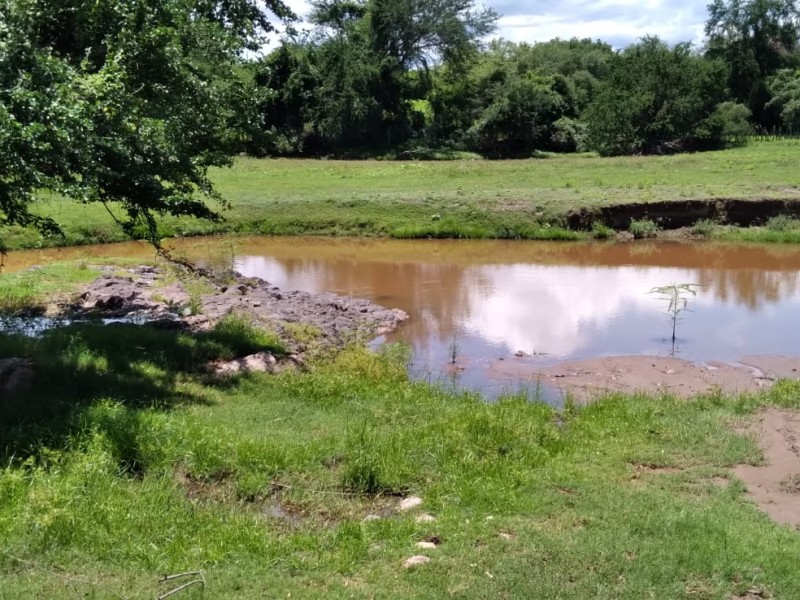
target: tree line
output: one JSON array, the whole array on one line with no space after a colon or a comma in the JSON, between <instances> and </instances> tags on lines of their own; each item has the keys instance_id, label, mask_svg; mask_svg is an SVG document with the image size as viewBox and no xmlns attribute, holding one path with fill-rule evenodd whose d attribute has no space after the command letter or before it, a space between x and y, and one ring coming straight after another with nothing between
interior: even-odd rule
<instances>
[{"instance_id":1,"label":"tree line","mask_svg":"<svg viewBox=\"0 0 800 600\"><path fill-rule=\"evenodd\" d=\"M495 40L484 46L481 41L495 30L497 15L469 0L314 0L310 19L314 26L309 34L285 38L277 49L249 67L255 87L263 94L258 103L260 126L246 148L254 154L305 156L332 155L355 156L386 152L424 153L428 149L468 150L490 158L527 157L538 151L568 152L594 150L605 155L661 153L716 148L741 141L752 131L800 131L800 14L794 0L716 0L709 5L705 44L699 48L686 43L671 46L656 37L646 37L619 51L601 41L577 39L531 44Z\"/></svg>"},{"instance_id":2,"label":"tree line","mask_svg":"<svg viewBox=\"0 0 800 600\"><path fill-rule=\"evenodd\" d=\"M255 60L281 23L291 26L298 18L279 0L0 0L0 227L34 227L47 234L58 233L58 224L35 211L34 195L47 189L73 201L104 204L128 232L157 241L157 217L164 214L219 218L206 201L213 197L224 205L207 176L209 167L228 164L235 153L301 156L348 156L468 150L493 158L530 156L541 151L567 152L593 150L605 155L659 153L720 147L743 139L752 129L800 131L800 17L795 0L716 0L710 5L704 46L671 45L649 36L619 51L598 40L557 40L536 44L516 44L501 40L484 43L496 30L498 15L470 0L313 0L310 18L314 28L306 34L287 33L274 51Z\"/></svg>"}]
</instances>

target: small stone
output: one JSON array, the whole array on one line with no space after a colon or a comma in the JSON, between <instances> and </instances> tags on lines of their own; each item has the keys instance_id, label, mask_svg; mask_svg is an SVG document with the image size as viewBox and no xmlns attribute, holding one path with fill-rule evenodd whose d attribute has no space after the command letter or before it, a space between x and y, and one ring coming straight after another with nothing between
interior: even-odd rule
<instances>
[{"instance_id":1,"label":"small stone","mask_svg":"<svg viewBox=\"0 0 800 600\"><path fill-rule=\"evenodd\" d=\"M436 518L432 515L425 513L416 517L415 520L416 523L430 523L436 521Z\"/></svg>"},{"instance_id":2,"label":"small stone","mask_svg":"<svg viewBox=\"0 0 800 600\"><path fill-rule=\"evenodd\" d=\"M500 538L501 538L508 541L512 540L516 537L512 534L507 532L502 532L498 534Z\"/></svg>"},{"instance_id":3,"label":"small stone","mask_svg":"<svg viewBox=\"0 0 800 600\"><path fill-rule=\"evenodd\" d=\"M21 358L9 358L0 360L0 399L10 398L28 391L32 386L34 379L34 374L32 362L30 360Z\"/></svg>"},{"instance_id":4,"label":"small stone","mask_svg":"<svg viewBox=\"0 0 800 600\"><path fill-rule=\"evenodd\" d=\"M271 354L267 352L260 353L248 356L228 362L214 365L213 368L214 372L219 375L227 375L244 372L273 372L277 364L277 359Z\"/></svg>"},{"instance_id":5,"label":"small stone","mask_svg":"<svg viewBox=\"0 0 800 600\"><path fill-rule=\"evenodd\" d=\"M430 562L430 558L426 556L419 555L415 555L407 559L403 564L403 568L409 569L426 564Z\"/></svg>"},{"instance_id":6,"label":"small stone","mask_svg":"<svg viewBox=\"0 0 800 600\"><path fill-rule=\"evenodd\" d=\"M380 516L373 514L371 514L366 516L363 520L363 522L371 522L380 520L381 518Z\"/></svg>"},{"instance_id":7,"label":"small stone","mask_svg":"<svg viewBox=\"0 0 800 600\"><path fill-rule=\"evenodd\" d=\"M422 541L415 544L415 546L419 549L436 549L437 547L436 543L426 541Z\"/></svg>"},{"instance_id":8,"label":"small stone","mask_svg":"<svg viewBox=\"0 0 800 600\"><path fill-rule=\"evenodd\" d=\"M401 511L407 511L418 507L422 505L423 501L421 497L416 496L412 496L402 500L397 507Z\"/></svg>"}]
</instances>

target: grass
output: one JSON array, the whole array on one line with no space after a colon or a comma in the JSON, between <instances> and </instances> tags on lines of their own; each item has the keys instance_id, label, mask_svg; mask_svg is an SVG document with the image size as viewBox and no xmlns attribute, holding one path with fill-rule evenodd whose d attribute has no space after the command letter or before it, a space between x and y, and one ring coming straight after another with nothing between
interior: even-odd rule
<instances>
[{"instance_id":1,"label":"grass","mask_svg":"<svg viewBox=\"0 0 800 600\"><path fill-rule=\"evenodd\" d=\"M308 371L214 379L204 370L207 362L262 350L282 352L277 338L233 318L199 335L132 325L81 324L52 330L35 339L0 334L0 355L31 357L37 366L34 387L27 396L0 403L0 583L3 598L153 597L171 588L158 580L165 574L204 570L207 589L186 591L179 597L250 598L269 593L277 597L320 598L540 597L545 598L731 598L755 590L764 597L800 597L800 576L794 560L800 549L798 533L774 523L745 500L742 484L729 473L732 464L759 462L761 452L735 428L766 404L800 409L800 383L781 382L763 395L730 397L714 394L685 401L666 396L610 396L585 408L569 403L560 415L553 407L509 396L492 405L473 394L458 394L407 379L407 349L390 345L377 355L357 346L317 360ZM420 511L396 512L397 500L414 493L424 499ZM406 557L428 553L432 562L409 572L401 566ZM439 540L436 550L418 550L417 541ZM421 510L435 516L435 522L417 522ZM297 331L313 340L314 331Z\"/></svg>"},{"instance_id":2,"label":"grass","mask_svg":"<svg viewBox=\"0 0 800 600\"><path fill-rule=\"evenodd\" d=\"M28 270L20 272L0 275L0 313L5 314L32 313L43 312L47 305L67 298L70 291L77 288L78 284L92 282L97 276L97 271L88 268L82 263L64 263L49 266L45 269L37 270Z\"/></svg>"},{"instance_id":3,"label":"grass","mask_svg":"<svg viewBox=\"0 0 800 600\"><path fill-rule=\"evenodd\" d=\"M564 230L564 216L571 211L642 201L735 198L754 199L800 199L800 144L796 141L755 142L745 147L716 152L657 157L600 158L592 155L568 155L518 161L461 160L437 162L343 161L237 158L233 169L215 170L211 175L222 195L233 204L222 224L170 218L161 221L164 236L183 236L219 233L289 235L330 235L549 239L574 238L578 234ZM11 248L33 248L56 243L72 245L120 240L124 237L102 207L65 202L58 197L43 195L35 211L52 216L65 227L65 239L44 239L25 229L8 229L2 235Z\"/></svg>"}]
</instances>

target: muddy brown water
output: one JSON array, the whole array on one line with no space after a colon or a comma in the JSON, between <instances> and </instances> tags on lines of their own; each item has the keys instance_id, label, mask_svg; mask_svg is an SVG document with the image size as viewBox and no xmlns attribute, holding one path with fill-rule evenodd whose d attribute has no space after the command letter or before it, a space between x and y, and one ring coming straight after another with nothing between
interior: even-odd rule
<instances>
[{"instance_id":1,"label":"muddy brown water","mask_svg":"<svg viewBox=\"0 0 800 600\"><path fill-rule=\"evenodd\" d=\"M510 377L496 365L506 360L534 367L603 356L670 356L673 352L667 302L650 292L654 287L691 282L700 286L678 321L674 355L692 361L736 362L751 355L800 356L800 247L667 242L641 243L586 243L475 241L414 241L308 238L204 238L174 242L175 251L202 263L232 263L244 275L261 277L282 288L316 292L327 291L364 298L409 312L411 319L387 339L409 343L414 351L413 371L416 376L481 391L493 397L503 392L536 389L540 381L530 375ZM100 263L104 257L150 258L154 254L145 243L133 243L71 249L12 253L5 262L9 271L57 260L81 258Z\"/></svg>"}]
</instances>

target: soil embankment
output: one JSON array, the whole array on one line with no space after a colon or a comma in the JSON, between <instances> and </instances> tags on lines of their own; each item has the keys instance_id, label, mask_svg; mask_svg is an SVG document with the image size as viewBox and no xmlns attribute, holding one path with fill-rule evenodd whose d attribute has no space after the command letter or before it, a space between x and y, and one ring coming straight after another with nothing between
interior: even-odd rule
<instances>
[{"instance_id":1,"label":"soil embankment","mask_svg":"<svg viewBox=\"0 0 800 600\"><path fill-rule=\"evenodd\" d=\"M718 223L746 227L765 224L770 218L782 215L795 218L800 217L800 201L771 199L755 200L731 199L710 199L708 200L679 200L625 203L599 207L586 208L567 214L566 221L568 228L575 230L588 230L596 223L601 223L616 230L626 230L633 220L649 219L654 221L663 229L675 229L690 227L699 221L708 219Z\"/></svg>"}]
</instances>

